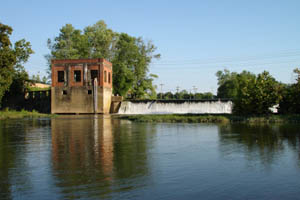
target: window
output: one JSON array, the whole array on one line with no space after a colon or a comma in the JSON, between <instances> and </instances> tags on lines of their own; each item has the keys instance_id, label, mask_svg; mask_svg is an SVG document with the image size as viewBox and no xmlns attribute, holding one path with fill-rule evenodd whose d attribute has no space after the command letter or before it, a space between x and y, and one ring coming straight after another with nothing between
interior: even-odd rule
<instances>
[{"instance_id":1,"label":"window","mask_svg":"<svg viewBox=\"0 0 300 200\"><path fill-rule=\"evenodd\" d=\"M64 82L64 71L58 71L57 78L58 76L58 82Z\"/></svg>"},{"instance_id":2,"label":"window","mask_svg":"<svg viewBox=\"0 0 300 200\"><path fill-rule=\"evenodd\" d=\"M74 81L77 82L81 82L81 70L74 70Z\"/></svg>"},{"instance_id":3,"label":"window","mask_svg":"<svg viewBox=\"0 0 300 200\"><path fill-rule=\"evenodd\" d=\"M67 95L67 91L65 90L63 90L63 95Z\"/></svg>"},{"instance_id":4,"label":"window","mask_svg":"<svg viewBox=\"0 0 300 200\"><path fill-rule=\"evenodd\" d=\"M107 73L108 72L104 71L104 82L107 82Z\"/></svg>"},{"instance_id":5,"label":"window","mask_svg":"<svg viewBox=\"0 0 300 200\"><path fill-rule=\"evenodd\" d=\"M91 70L91 78L92 82L96 77L98 79L98 70ZM98 80L98 81L99 81L100 80Z\"/></svg>"},{"instance_id":6,"label":"window","mask_svg":"<svg viewBox=\"0 0 300 200\"><path fill-rule=\"evenodd\" d=\"M112 73L108 72L108 83L111 83L111 74Z\"/></svg>"},{"instance_id":7,"label":"window","mask_svg":"<svg viewBox=\"0 0 300 200\"><path fill-rule=\"evenodd\" d=\"M88 94L92 94L92 90L88 90Z\"/></svg>"}]
</instances>

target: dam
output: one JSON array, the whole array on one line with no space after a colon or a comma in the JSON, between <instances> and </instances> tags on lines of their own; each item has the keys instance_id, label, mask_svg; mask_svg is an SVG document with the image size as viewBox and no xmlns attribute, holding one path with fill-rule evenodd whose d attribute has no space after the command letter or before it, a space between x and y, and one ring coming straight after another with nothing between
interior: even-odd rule
<instances>
[{"instance_id":1,"label":"dam","mask_svg":"<svg viewBox=\"0 0 300 200\"><path fill-rule=\"evenodd\" d=\"M51 60L52 80L51 94L48 99L51 98L51 112L57 114L107 114L111 113L124 114L207 114L228 114L232 113L232 101L227 99L191 100L129 100L121 101L124 99L120 96L114 96L112 93L112 63L102 58L96 59L71 59Z\"/></svg>"},{"instance_id":2,"label":"dam","mask_svg":"<svg viewBox=\"0 0 300 200\"><path fill-rule=\"evenodd\" d=\"M233 105L231 100L212 99L214 100L138 100L122 101L117 113L120 114L189 114L187 113L194 114L231 114Z\"/></svg>"}]
</instances>

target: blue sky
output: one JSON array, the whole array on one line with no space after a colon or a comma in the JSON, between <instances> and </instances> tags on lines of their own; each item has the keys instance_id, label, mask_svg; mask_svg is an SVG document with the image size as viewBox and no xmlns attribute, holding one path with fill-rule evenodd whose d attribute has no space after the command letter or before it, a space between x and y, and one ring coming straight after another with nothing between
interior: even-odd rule
<instances>
[{"instance_id":1,"label":"blue sky","mask_svg":"<svg viewBox=\"0 0 300 200\"><path fill-rule=\"evenodd\" d=\"M12 0L1 2L0 22L12 26L14 30L12 37L13 42L23 38L30 42L35 53L25 66L31 75L39 72L43 76L47 67L44 55L49 53L46 43L47 39L57 36L61 27L67 23L71 23L75 27L81 29L103 19L112 30L127 33L134 36L140 36L147 40L152 40L157 47L157 52L162 55L161 59L152 61L150 72L156 74L160 77L154 82L158 84L164 84L163 91L174 91L178 85L182 89L191 90L195 85L199 92L216 91L217 87L216 71L226 69L237 71L247 70L257 73L267 70L278 80L287 83L292 82L292 70L300 65L300 1L284 0L253 0L249 1L239 0L209 0L205 1L198 0L180 1L154 0L150 1L134 0L121 1L113 0L108 1L90 0L83 1L55 0L50 1L32 0L21 1Z\"/></svg>"}]
</instances>

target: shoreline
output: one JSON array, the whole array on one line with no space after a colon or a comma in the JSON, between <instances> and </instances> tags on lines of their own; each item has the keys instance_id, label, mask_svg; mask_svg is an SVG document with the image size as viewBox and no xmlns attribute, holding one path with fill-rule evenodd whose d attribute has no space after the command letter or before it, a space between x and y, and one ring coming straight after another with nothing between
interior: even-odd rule
<instances>
[{"instance_id":1,"label":"shoreline","mask_svg":"<svg viewBox=\"0 0 300 200\"><path fill-rule=\"evenodd\" d=\"M50 114L40 113L34 110L32 111L20 110L22 111L8 110L0 110L0 120L9 119L13 119L30 118L34 118L49 117L53 117L56 115Z\"/></svg>"}]
</instances>

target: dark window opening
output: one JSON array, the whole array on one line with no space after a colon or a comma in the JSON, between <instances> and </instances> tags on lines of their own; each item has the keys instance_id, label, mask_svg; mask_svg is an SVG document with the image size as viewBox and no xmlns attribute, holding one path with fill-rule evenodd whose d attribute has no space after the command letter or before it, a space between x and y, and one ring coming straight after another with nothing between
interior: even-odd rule
<instances>
[{"instance_id":1,"label":"dark window opening","mask_svg":"<svg viewBox=\"0 0 300 200\"><path fill-rule=\"evenodd\" d=\"M88 90L88 94L92 94L92 90Z\"/></svg>"},{"instance_id":2,"label":"dark window opening","mask_svg":"<svg viewBox=\"0 0 300 200\"><path fill-rule=\"evenodd\" d=\"M108 83L111 83L111 74L112 73L108 72Z\"/></svg>"},{"instance_id":3,"label":"dark window opening","mask_svg":"<svg viewBox=\"0 0 300 200\"><path fill-rule=\"evenodd\" d=\"M74 81L77 82L81 82L81 70L74 70Z\"/></svg>"},{"instance_id":4,"label":"dark window opening","mask_svg":"<svg viewBox=\"0 0 300 200\"><path fill-rule=\"evenodd\" d=\"M98 81L98 70L91 70L91 80L94 80L96 77Z\"/></svg>"},{"instance_id":5,"label":"dark window opening","mask_svg":"<svg viewBox=\"0 0 300 200\"><path fill-rule=\"evenodd\" d=\"M107 82L107 73L108 72L104 71L104 82Z\"/></svg>"},{"instance_id":6,"label":"dark window opening","mask_svg":"<svg viewBox=\"0 0 300 200\"><path fill-rule=\"evenodd\" d=\"M67 95L67 91L65 90L63 90L63 95Z\"/></svg>"},{"instance_id":7,"label":"dark window opening","mask_svg":"<svg viewBox=\"0 0 300 200\"><path fill-rule=\"evenodd\" d=\"M58 78L58 82L64 82L64 71L58 71L58 75L57 73Z\"/></svg>"}]
</instances>

